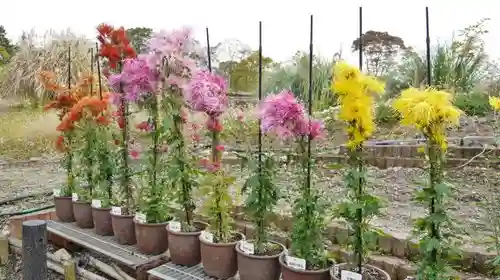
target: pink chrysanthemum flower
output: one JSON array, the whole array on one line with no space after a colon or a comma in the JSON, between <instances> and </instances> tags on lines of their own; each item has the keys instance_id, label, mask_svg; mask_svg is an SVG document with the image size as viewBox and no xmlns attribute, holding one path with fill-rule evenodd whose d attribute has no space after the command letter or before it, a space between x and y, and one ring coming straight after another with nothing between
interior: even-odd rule
<instances>
[{"instance_id":1,"label":"pink chrysanthemum flower","mask_svg":"<svg viewBox=\"0 0 500 280\"><path fill-rule=\"evenodd\" d=\"M198 71L195 76L193 76L189 84L185 88L185 92L184 96L187 103L193 110L205 113L213 117L218 116L226 110L228 105L227 84L224 78L217 74L206 71Z\"/></svg>"},{"instance_id":2,"label":"pink chrysanthemum flower","mask_svg":"<svg viewBox=\"0 0 500 280\"><path fill-rule=\"evenodd\" d=\"M313 139L320 135L322 130L322 123L316 120L309 120L309 118L306 114L303 105L299 103L292 92L288 90L285 90L277 94L272 94L266 97L261 103L258 108L258 114L261 120L261 128L264 133L272 132L276 133L279 138L286 139L292 137L306 136L310 134Z\"/></svg>"},{"instance_id":3,"label":"pink chrysanthemum flower","mask_svg":"<svg viewBox=\"0 0 500 280\"><path fill-rule=\"evenodd\" d=\"M156 70L149 68L145 60L134 58L136 59L126 59L124 62L122 72L119 74L111 75L109 78L110 83L113 88L118 89L121 81L122 87L126 99L130 101L137 101L141 93L150 92L154 92L156 89L158 84L159 74Z\"/></svg>"}]
</instances>

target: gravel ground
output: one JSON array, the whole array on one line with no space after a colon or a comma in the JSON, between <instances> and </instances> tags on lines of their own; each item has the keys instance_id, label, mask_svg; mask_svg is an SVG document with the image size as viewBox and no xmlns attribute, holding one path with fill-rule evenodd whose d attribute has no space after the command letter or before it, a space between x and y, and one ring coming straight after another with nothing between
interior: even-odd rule
<instances>
[{"instance_id":1,"label":"gravel ground","mask_svg":"<svg viewBox=\"0 0 500 280\"><path fill-rule=\"evenodd\" d=\"M370 189L386 201L386 207L383 215L373 220L373 224L394 234L406 236L410 232L413 219L426 213L424 208L412 202L412 195L419 186L418 182L424 177L424 172L419 169L411 169L396 167L388 169L369 168L368 175ZM500 187L500 181L495 170L480 168L465 167L461 169L448 171L447 178L455 186L454 196L450 201L449 207L451 215L461 224L466 232L474 233L475 239L465 239L471 241L479 240L489 234L486 218L486 211L479 205L485 198L492 197ZM29 193L39 193L52 190L64 181L64 172L58 166L56 162L52 164L41 164L36 166L8 168L4 167L0 169L0 200L8 197L17 196ZM314 175L318 189L324 193L324 198L333 205L343 196L344 189L342 179L343 170L319 170ZM0 205L0 212L14 211L47 205L51 203L50 197L37 197L19 201L11 204ZM279 182L284 185L281 189L284 196L296 197L297 193L290 183L291 171L285 171L280 176ZM282 199L276 211L285 214L291 214L290 199ZM239 168L234 167L234 171L243 177L246 172L241 173ZM237 203L242 201L245 197L237 199Z\"/></svg>"}]
</instances>

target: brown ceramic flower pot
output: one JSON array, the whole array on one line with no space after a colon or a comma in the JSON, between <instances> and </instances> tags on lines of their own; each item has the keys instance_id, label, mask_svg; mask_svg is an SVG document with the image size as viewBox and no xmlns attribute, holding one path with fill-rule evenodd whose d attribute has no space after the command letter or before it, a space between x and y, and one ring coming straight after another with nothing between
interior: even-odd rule
<instances>
[{"instance_id":1,"label":"brown ceramic flower pot","mask_svg":"<svg viewBox=\"0 0 500 280\"><path fill-rule=\"evenodd\" d=\"M133 245L137 243L134 225L134 215L117 215L110 213L113 232L118 244L127 245Z\"/></svg>"},{"instance_id":2,"label":"brown ceramic flower pot","mask_svg":"<svg viewBox=\"0 0 500 280\"><path fill-rule=\"evenodd\" d=\"M70 222L74 222L75 220L74 214L73 211L73 204L72 197L70 196L68 197L54 197L54 202L55 206L56 214L60 221L69 223Z\"/></svg>"},{"instance_id":3,"label":"brown ceramic flower pot","mask_svg":"<svg viewBox=\"0 0 500 280\"><path fill-rule=\"evenodd\" d=\"M113 230L110 211L111 211L111 208L98 208L92 207L92 211L94 226L96 234L104 236L113 235Z\"/></svg>"},{"instance_id":4,"label":"brown ceramic flower pot","mask_svg":"<svg viewBox=\"0 0 500 280\"><path fill-rule=\"evenodd\" d=\"M188 266L193 266L198 264L201 262L201 258L200 243L199 238L201 231L205 230L208 224L201 222L195 222L192 224L196 227L197 231L191 232L175 232L170 230L167 225L169 251L171 260L174 264Z\"/></svg>"},{"instance_id":5,"label":"brown ceramic flower pot","mask_svg":"<svg viewBox=\"0 0 500 280\"><path fill-rule=\"evenodd\" d=\"M213 243L206 240L200 236L199 238L202 263L205 273L209 276L221 279L227 279L234 276L237 272L238 267L237 264L237 255L235 249L235 247L239 240L244 240L245 236L239 232L235 234L241 238L237 241L228 243Z\"/></svg>"},{"instance_id":6,"label":"brown ceramic flower pot","mask_svg":"<svg viewBox=\"0 0 500 280\"><path fill-rule=\"evenodd\" d=\"M137 246L140 252L144 254L157 255L165 252L168 248L168 242L166 226L168 225L168 222L162 223L153 224L141 223L135 220L134 221L136 238L137 242Z\"/></svg>"},{"instance_id":7,"label":"brown ceramic flower pot","mask_svg":"<svg viewBox=\"0 0 500 280\"><path fill-rule=\"evenodd\" d=\"M74 216L76 221L76 225L81 228L92 228L94 227L91 204L89 202L79 201L74 201L73 204L73 208Z\"/></svg>"},{"instance_id":8,"label":"brown ceramic flower pot","mask_svg":"<svg viewBox=\"0 0 500 280\"><path fill-rule=\"evenodd\" d=\"M330 269L328 268L320 270L298 270L290 267L285 263L285 259L286 255L282 254L279 258L280 266L281 264L282 278L284 280L330 280Z\"/></svg>"},{"instance_id":9,"label":"brown ceramic flower pot","mask_svg":"<svg viewBox=\"0 0 500 280\"><path fill-rule=\"evenodd\" d=\"M370 274L373 275L377 275L379 276L374 279L387 280L391 280L391 278L389 274L385 271L375 266L367 264L365 264L364 267L366 270L370 270ZM330 270L330 276L332 280L340 280L341 278L341 271L347 269L349 267L347 263L343 263L338 265L338 271L336 276L335 274L335 270L333 266ZM365 277L362 278L365 279Z\"/></svg>"},{"instance_id":10,"label":"brown ceramic flower pot","mask_svg":"<svg viewBox=\"0 0 500 280\"><path fill-rule=\"evenodd\" d=\"M283 245L276 242L271 242L279 245L282 247L282 251L278 254L272 255L251 255L244 252L240 249L240 244L236 245L237 258L239 275L240 280L280 280L281 270L279 260L280 255L284 252L285 248Z\"/></svg>"}]
</instances>

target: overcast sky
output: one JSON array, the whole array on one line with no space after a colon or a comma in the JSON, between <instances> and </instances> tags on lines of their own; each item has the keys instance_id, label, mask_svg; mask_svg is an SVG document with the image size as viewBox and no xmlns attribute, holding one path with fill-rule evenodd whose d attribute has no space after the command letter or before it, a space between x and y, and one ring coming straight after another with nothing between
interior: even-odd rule
<instances>
[{"instance_id":1,"label":"overcast sky","mask_svg":"<svg viewBox=\"0 0 500 280\"><path fill-rule=\"evenodd\" d=\"M155 29L169 29L185 25L193 27L196 36L200 41L205 42L205 28L209 27L212 46L222 40L235 38L255 48L258 44L258 21L263 21L263 54L279 60L285 60L292 56L297 49L308 50L309 15L314 14L314 50L325 56L333 55L342 46L345 54L350 53L349 48L352 41L358 34L358 7L363 6L363 30L387 31L391 34L402 37L407 44L425 50L425 6L429 5L432 42L451 40L453 32L476 22L485 17L492 18L488 25L490 32L486 37L487 51L493 58L500 58L500 3L492 0L459 1L441 0L398 1L394 0L356 0L344 1L322 0L253 0L249 1L233 0L147 0L133 1L99 0L71 1L55 0L26 0L22 1L10 1L0 20L0 24L4 25L10 38L17 40L24 30L36 29L38 34L50 29L59 30L70 28L77 33L94 38L96 25L102 22L129 27L145 26Z\"/></svg>"}]
</instances>

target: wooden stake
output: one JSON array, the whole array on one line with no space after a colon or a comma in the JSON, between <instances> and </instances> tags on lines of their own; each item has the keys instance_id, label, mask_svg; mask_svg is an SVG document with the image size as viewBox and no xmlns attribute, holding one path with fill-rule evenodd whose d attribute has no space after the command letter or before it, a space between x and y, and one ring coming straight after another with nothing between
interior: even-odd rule
<instances>
[{"instance_id":1,"label":"wooden stake","mask_svg":"<svg viewBox=\"0 0 500 280\"><path fill-rule=\"evenodd\" d=\"M77 280L77 272L76 265L75 261L71 260L67 261L65 261L63 266L64 268L64 274L65 280Z\"/></svg>"},{"instance_id":2,"label":"wooden stake","mask_svg":"<svg viewBox=\"0 0 500 280\"><path fill-rule=\"evenodd\" d=\"M9 246L8 237L4 235L1 235L0 238L0 265L5 265L8 263L9 259Z\"/></svg>"}]
</instances>

